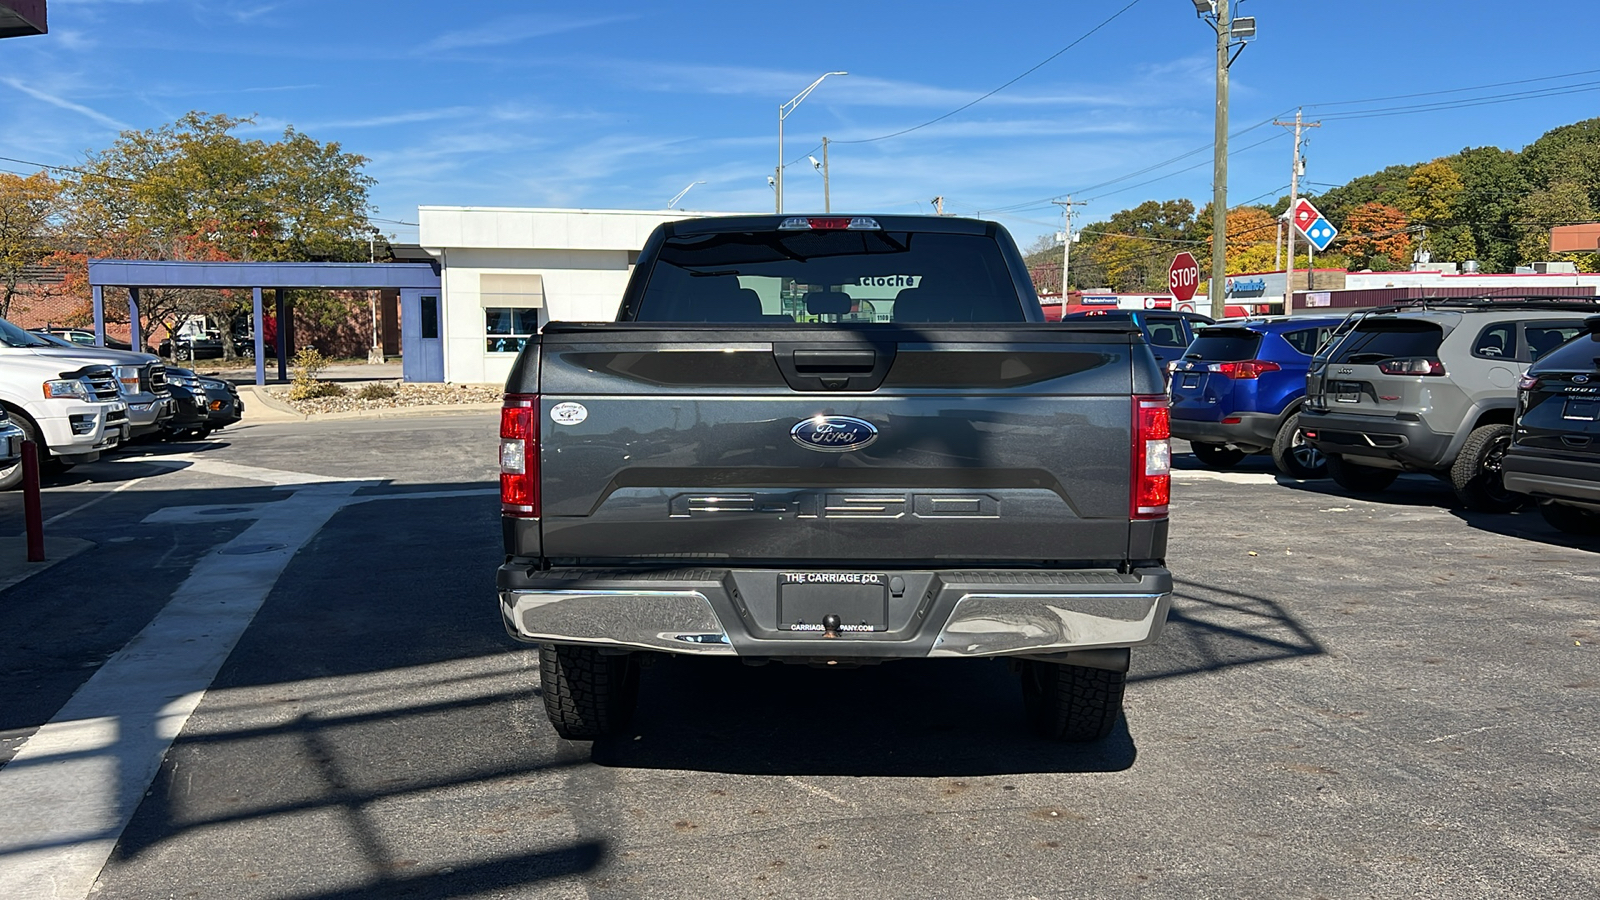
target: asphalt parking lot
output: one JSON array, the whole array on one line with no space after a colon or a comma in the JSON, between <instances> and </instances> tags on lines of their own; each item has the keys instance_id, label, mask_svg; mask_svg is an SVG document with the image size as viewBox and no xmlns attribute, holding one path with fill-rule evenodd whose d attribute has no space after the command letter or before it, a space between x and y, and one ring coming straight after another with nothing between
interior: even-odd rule
<instances>
[{"instance_id":1,"label":"asphalt parking lot","mask_svg":"<svg viewBox=\"0 0 1600 900\"><path fill-rule=\"evenodd\" d=\"M591 744L560 741L543 718L535 656L503 637L491 587L499 554L494 415L245 426L200 445L156 445L68 473L44 497L53 538L79 538L88 548L0 593L0 896L96 898L683 897L1594 897L1600 880L1600 543L1561 536L1532 511L1503 517L1456 512L1445 484L1409 475L1377 499L1343 497L1330 482L1280 482L1263 456L1218 474L1179 454L1169 560L1180 588L1163 641L1135 654L1124 727L1092 748L1046 744L1026 732L1017 685L1002 663L908 662L846 671L665 660L647 669L640 716L630 737ZM0 535L21 532L20 499L0 495Z\"/></svg>"}]
</instances>

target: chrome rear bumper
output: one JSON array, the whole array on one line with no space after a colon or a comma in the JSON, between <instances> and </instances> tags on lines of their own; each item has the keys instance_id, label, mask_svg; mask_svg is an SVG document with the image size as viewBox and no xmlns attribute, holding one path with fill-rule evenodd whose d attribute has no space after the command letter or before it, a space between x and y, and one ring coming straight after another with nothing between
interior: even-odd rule
<instances>
[{"instance_id":1,"label":"chrome rear bumper","mask_svg":"<svg viewBox=\"0 0 1600 900\"><path fill-rule=\"evenodd\" d=\"M646 584L609 584L589 571L571 587L508 587L504 568L499 602L508 634L525 642L601 646L692 655L785 658L915 658L1017 656L1043 656L1086 650L1130 647L1155 641L1164 625L1171 600L1171 577L1164 569L1146 569L1135 575L1113 573L1005 573L983 572L905 573L908 581L918 578L928 586L902 599L898 613L893 605L884 631L835 635L777 630L772 614L763 611L757 581L774 577L771 572L708 570ZM1076 576L1056 584L1047 583L1051 574Z\"/></svg>"}]
</instances>

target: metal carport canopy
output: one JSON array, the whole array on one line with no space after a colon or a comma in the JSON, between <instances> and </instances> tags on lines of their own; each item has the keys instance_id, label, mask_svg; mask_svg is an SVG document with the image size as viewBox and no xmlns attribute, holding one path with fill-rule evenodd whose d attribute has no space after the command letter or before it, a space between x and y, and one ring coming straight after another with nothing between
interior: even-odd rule
<instances>
[{"instance_id":1,"label":"metal carport canopy","mask_svg":"<svg viewBox=\"0 0 1600 900\"><path fill-rule=\"evenodd\" d=\"M252 322L255 336L256 384L265 385L263 333L262 289L438 289L441 281L437 267L426 263L242 262L216 262L102 259L88 261L88 275L93 297L97 343L104 344L103 286L127 287L136 312L136 291L141 288L252 289L253 305ZM131 315L134 347L141 345L136 313Z\"/></svg>"}]
</instances>

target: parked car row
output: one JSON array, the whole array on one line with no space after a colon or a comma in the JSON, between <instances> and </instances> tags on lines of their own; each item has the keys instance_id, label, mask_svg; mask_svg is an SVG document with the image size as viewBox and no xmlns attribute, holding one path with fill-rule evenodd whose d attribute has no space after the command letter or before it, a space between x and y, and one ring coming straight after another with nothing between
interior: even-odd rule
<instances>
[{"instance_id":1,"label":"parked car row","mask_svg":"<svg viewBox=\"0 0 1600 900\"><path fill-rule=\"evenodd\" d=\"M68 337L30 332L0 318L0 460L0 489L11 489L21 483L20 446L24 439L39 445L41 470L56 474L74 465L96 461L103 453L133 438L202 435L240 420L244 409L233 386L214 379L200 379L190 370L169 368L153 354L82 345Z\"/></svg>"},{"instance_id":2,"label":"parked car row","mask_svg":"<svg viewBox=\"0 0 1600 900\"><path fill-rule=\"evenodd\" d=\"M1552 525L1570 532L1600 533L1600 314L1600 299L1495 299L1421 301L1363 311L1346 316L1300 316L1228 321L1202 329L1172 369L1172 434L1188 440L1201 463L1222 469L1236 464L1250 453L1270 451L1279 470L1300 480L1328 476L1350 493L1381 492L1405 471L1431 474L1450 484L1462 506L1476 511L1511 512L1536 499Z\"/></svg>"}]
</instances>

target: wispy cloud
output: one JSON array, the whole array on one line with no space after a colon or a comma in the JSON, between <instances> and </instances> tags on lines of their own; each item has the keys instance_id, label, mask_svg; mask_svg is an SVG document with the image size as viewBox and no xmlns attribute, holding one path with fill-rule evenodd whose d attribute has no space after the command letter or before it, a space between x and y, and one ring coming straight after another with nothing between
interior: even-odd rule
<instances>
[{"instance_id":1,"label":"wispy cloud","mask_svg":"<svg viewBox=\"0 0 1600 900\"><path fill-rule=\"evenodd\" d=\"M473 107L455 106L430 110L417 110L387 115L307 123L305 129L320 129L327 130L349 128L367 128L432 121L461 117L474 112Z\"/></svg>"},{"instance_id":2,"label":"wispy cloud","mask_svg":"<svg viewBox=\"0 0 1600 900\"><path fill-rule=\"evenodd\" d=\"M229 7L226 13L240 23L248 23L279 8L282 4L273 3L247 8Z\"/></svg>"},{"instance_id":3,"label":"wispy cloud","mask_svg":"<svg viewBox=\"0 0 1600 900\"><path fill-rule=\"evenodd\" d=\"M801 89L815 77L814 72L750 67L616 61L608 69L632 83L660 91L693 91L711 94L785 97ZM855 74L830 80L819 98L834 106L848 106L953 108L981 98L987 90L956 88ZM1161 92L1149 90L1150 74L1138 79L1126 79L1113 86L1085 85L1076 89L1063 90L1059 84L1042 91L1015 89L988 97L983 103L993 106L1146 106L1161 98Z\"/></svg>"},{"instance_id":4,"label":"wispy cloud","mask_svg":"<svg viewBox=\"0 0 1600 900\"><path fill-rule=\"evenodd\" d=\"M446 32L427 44L427 48L435 51L507 45L534 38L546 36L623 21L632 17L612 16L583 19L572 19L540 15L517 15L494 20L477 27Z\"/></svg>"},{"instance_id":5,"label":"wispy cloud","mask_svg":"<svg viewBox=\"0 0 1600 900\"><path fill-rule=\"evenodd\" d=\"M134 127L88 107L34 88L12 77L2 77L1 81L18 91L45 103L80 114L96 122L119 131L130 129Z\"/></svg>"}]
</instances>

